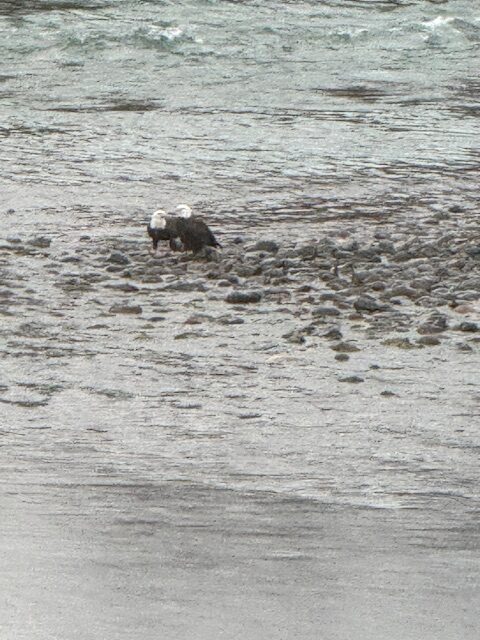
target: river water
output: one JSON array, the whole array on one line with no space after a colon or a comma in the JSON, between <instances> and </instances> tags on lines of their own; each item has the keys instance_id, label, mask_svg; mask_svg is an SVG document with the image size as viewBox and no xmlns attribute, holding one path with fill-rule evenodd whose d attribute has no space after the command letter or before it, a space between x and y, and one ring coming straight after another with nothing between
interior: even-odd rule
<instances>
[{"instance_id":1,"label":"river water","mask_svg":"<svg viewBox=\"0 0 480 640\"><path fill-rule=\"evenodd\" d=\"M144 224L153 209L187 202L206 213L226 246L238 234L307 238L321 230L368 229L371 220L391 219L408 202L403 221L415 226L415 215L447 206L478 207L480 5L470 1L284 1L0 0L0 300L2 376L0 380L0 630L4 640L234 638L267 639L470 640L478 637L479 577L479 512L478 356L442 345L437 351L389 349L357 334L361 349L350 372L369 378L363 386L338 382L338 366L326 345L310 349L286 345L281 339L298 310L287 302L245 312L240 324L190 325L188 319L195 311L223 319L224 302L212 294L206 304L201 290L158 292L154 279L119 281L102 260L118 245L147 253ZM112 315L107 310L123 296L143 306L143 315ZM34 250L23 246L23 238L41 237Z\"/></svg>"}]
</instances>

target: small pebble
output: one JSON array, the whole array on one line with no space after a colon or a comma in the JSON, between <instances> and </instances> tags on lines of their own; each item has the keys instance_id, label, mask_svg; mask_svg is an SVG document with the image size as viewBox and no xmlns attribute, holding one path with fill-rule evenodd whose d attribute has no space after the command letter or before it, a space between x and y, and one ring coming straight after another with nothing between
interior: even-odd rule
<instances>
[{"instance_id":1,"label":"small pebble","mask_svg":"<svg viewBox=\"0 0 480 640\"><path fill-rule=\"evenodd\" d=\"M340 378L339 379L340 382L355 383L360 383L364 382L364 380L361 376L351 375L353 376L348 376Z\"/></svg>"}]
</instances>

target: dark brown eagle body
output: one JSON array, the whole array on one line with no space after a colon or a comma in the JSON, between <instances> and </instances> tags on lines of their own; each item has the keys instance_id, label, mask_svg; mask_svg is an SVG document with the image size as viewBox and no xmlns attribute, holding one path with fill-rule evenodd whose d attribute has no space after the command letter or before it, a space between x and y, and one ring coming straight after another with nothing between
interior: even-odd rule
<instances>
[{"instance_id":1,"label":"dark brown eagle body","mask_svg":"<svg viewBox=\"0 0 480 640\"><path fill-rule=\"evenodd\" d=\"M205 247L222 247L216 239L209 227L201 217L193 216L186 218L178 218L177 224L178 234L186 251L192 251L194 254L200 251Z\"/></svg>"}]
</instances>

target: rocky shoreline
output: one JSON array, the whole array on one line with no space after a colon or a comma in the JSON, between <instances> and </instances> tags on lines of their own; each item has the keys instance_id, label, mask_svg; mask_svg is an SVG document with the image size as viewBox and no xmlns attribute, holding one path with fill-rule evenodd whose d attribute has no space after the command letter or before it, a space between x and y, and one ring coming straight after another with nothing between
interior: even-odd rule
<instances>
[{"instance_id":1,"label":"rocky shoreline","mask_svg":"<svg viewBox=\"0 0 480 640\"><path fill-rule=\"evenodd\" d=\"M1 245L3 284L0 294L0 313L15 316L15 307L24 302L28 307L28 295L18 295L18 287L28 285L21 273L16 272L15 263L35 262L29 270L55 290L76 298L96 296L99 315L133 315L153 324L165 319L154 308L159 299L182 304L187 311L193 298L196 312L182 321L190 326L215 321L223 325L244 323L246 317L256 313L268 323L269 312L285 314L293 326L280 335L285 343L313 346L318 340L327 340L340 361L360 347L345 338L352 330L367 339L403 349L425 348L448 343L465 352L475 349L479 342L480 232L474 215L468 217L455 206L447 213L439 213L407 225L364 225L356 231L343 223L340 227L312 240L266 237L222 236L225 249L200 256L170 253L167 247L161 249L161 255L152 257L148 251L148 241L138 232L138 238L110 237L102 244L91 235L82 235L72 251L58 251L59 244L47 235L23 238L10 236ZM32 275L30 286L36 281Z\"/></svg>"}]
</instances>

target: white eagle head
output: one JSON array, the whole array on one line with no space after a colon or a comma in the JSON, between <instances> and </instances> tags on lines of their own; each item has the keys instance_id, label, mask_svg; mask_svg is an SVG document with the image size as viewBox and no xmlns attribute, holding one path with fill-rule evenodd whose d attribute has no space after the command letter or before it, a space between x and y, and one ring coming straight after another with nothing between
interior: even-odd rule
<instances>
[{"instance_id":1,"label":"white eagle head","mask_svg":"<svg viewBox=\"0 0 480 640\"><path fill-rule=\"evenodd\" d=\"M175 209L176 214L180 217L185 218L190 218L192 215L192 210L190 206L186 204L179 204Z\"/></svg>"},{"instance_id":2,"label":"white eagle head","mask_svg":"<svg viewBox=\"0 0 480 640\"><path fill-rule=\"evenodd\" d=\"M166 225L166 213L163 209L159 209L153 213L150 222L150 227L154 229L165 229Z\"/></svg>"}]
</instances>

